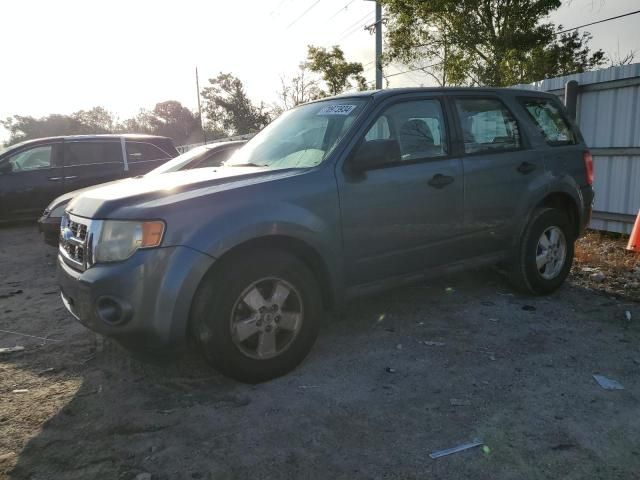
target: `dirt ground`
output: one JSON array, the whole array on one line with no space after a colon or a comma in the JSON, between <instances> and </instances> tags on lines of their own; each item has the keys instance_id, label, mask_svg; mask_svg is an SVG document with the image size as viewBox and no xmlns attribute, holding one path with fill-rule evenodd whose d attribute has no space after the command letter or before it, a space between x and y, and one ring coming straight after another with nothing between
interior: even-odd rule
<instances>
[{"instance_id":1,"label":"dirt ground","mask_svg":"<svg viewBox=\"0 0 640 480\"><path fill-rule=\"evenodd\" d=\"M42 243L34 227L0 228L0 347L25 346L25 351L0 354L0 477L20 479L303 479L639 479L640 473L640 307L638 290L606 280L591 281L591 274L606 267L584 256L604 240L585 239L570 281L551 297L535 298L516 294L494 270L478 271L393 291L353 303L341 316L330 316L311 355L293 374L258 386L241 385L215 374L194 355L161 366L141 363L112 343L96 344L95 337L64 311L55 284L55 251ZM428 453L480 438L487 446L433 460ZM605 391L594 380L592 374L602 374L623 384L625 390ZM639 258L622 255L629 261L620 270L635 282ZM623 241L609 241L617 252Z\"/></svg>"}]
</instances>

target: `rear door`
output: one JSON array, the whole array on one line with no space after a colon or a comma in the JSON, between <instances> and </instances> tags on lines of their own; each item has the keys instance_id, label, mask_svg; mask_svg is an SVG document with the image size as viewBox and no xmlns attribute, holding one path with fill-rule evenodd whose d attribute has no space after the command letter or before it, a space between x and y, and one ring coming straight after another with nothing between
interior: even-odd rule
<instances>
[{"instance_id":1,"label":"rear door","mask_svg":"<svg viewBox=\"0 0 640 480\"><path fill-rule=\"evenodd\" d=\"M132 140L126 139L126 154L128 171L127 176L135 176L144 174L161 165L173 157L172 154L159 146L143 140Z\"/></svg>"},{"instance_id":2,"label":"rear door","mask_svg":"<svg viewBox=\"0 0 640 480\"><path fill-rule=\"evenodd\" d=\"M4 157L0 162L0 219L36 218L41 213L50 201L64 192L63 175L61 164L61 142L53 142L34 146L29 146Z\"/></svg>"},{"instance_id":3,"label":"rear door","mask_svg":"<svg viewBox=\"0 0 640 480\"><path fill-rule=\"evenodd\" d=\"M452 97L453 109L456 114L463 153L465 204L465 231L467 236L466 251L475 256L497 252L509 247L513 234L513 228L518 224L520 212L526 211L525 205L532 196L532 192L544 184L544 156L533 149L525 136L522 121L513 115L514 108L498 96L469 94Z\"/></svg>"},{"instance_id":4,"label":"rear door","mask_svg":"<svg viewBox=\"0 0 640 480\"><path fill-rule=\"evenodd\" d=\"M64 140L64 187L66 192L95 185L122 178L124 173L124 164L120 139L116 139L70 140Z\"/></svg>"},{"instance_id":5,"label":"rear door","mask_svg":"<svg viewBox=\"0 0 640 480\"><path fill-rule=\"evenodd\" d=\"M364 132L359 143L380 139L396 139L400 145L401 161L360 173L349 173L348 160L346 169L338 172L344 248L347 281L350 286L361 285L393 277L398 277L421 271L428 267L448 263L458 256L457 244L462 223L463 185L461 160L451 155L449 131L442 102L439 98L421 97L399 100L383 108Z\"/></svg>"}]
</instances>

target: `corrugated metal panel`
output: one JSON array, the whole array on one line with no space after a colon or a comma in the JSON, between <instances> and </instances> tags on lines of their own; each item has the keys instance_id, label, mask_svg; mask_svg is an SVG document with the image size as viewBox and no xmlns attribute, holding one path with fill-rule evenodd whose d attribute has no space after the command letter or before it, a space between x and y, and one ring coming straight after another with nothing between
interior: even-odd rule
<instances>
[{"instance_id":1,"label":"corrugated metal panel","mask_svg":"<svg viewBox=\"0 0 640 480\"><path fill-rule=\"evenodd\" d=\"M636 80L626 81L612 85L600 85L604 89L584 88L579 92L576 119L589 148L627 148L640 147L640 85ZM596 197L594 210L615 214L636 215L640 209L640 156L635 154L627 155L608 155L594 156ZM633 64L567 76L548 79L528 85L519 85L518 88L527 88L544 91L553 91L558 94L569 80L577 80L580 86L599 84L616 80L640 78L640 64ZM623 233L629 233L633 225L621 221L594 218L590 225L594 228Z\"/></svg>"}]
</instances>

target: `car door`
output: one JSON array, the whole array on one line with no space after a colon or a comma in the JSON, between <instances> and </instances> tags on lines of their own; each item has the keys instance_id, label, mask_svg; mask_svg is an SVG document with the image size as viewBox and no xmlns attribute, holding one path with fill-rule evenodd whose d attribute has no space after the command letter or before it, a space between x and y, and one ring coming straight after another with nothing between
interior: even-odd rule
<instances>
[{"instance_id":1,"label":"car door","mask_svg":"<svg viewBox=\"0 0 640 480\"><path fill-rule=\"evenodd\" d=\"M458 95L452 99L463 151L465 201L464 202L466 243L464 249L475 256L492 254L509 248L513 235L525 202L532 197L530 193L544 183L544 168L543 157L533 149L525 136L522 122L514 116L512 109L508 102L496 96Z\"/></svg>"},{"instance_id":2,"label":"car door","mask_svg":"<svg viewBox=\"0 0 640 480\"><path fill-rule=\"evenodd\" d=\"M5 219L34 218L41 214L50 201L64 192L63 175L61 165L61 142L51 142L32 146L28 146L6 155L0 160L0 218Z\"/></svg>"},{"instance_id":3,"label":"car door","mask_svg":"<svg viewBox=\"0 0 640 480\"><path fill-rule=\"evenodd\" d=\"M124 174L124 165L120 138L112 139L64 139L64 176L65 188L67 192L95 185L122 178Z\"/></svg>"},{"instance_id":4,"label":"car door","mask_svg":"<svg viewBox=\"0 0 640 480\"><path fill-rule=\"evenodd\" d=\"M344 168L337 172L340 200L346 276L349 286L363 285L392 277L405 275L449 262L456 258L456 245L462 222L463 186L461 159L452 156L449 141L450 135L442 102L439 98L413 97L379 107L377 116L362 131L353 153L367 142L379 139L396 139L399 145L401 160L363 172L351 173L347 157Z\"/></svg>"}]
</instances>

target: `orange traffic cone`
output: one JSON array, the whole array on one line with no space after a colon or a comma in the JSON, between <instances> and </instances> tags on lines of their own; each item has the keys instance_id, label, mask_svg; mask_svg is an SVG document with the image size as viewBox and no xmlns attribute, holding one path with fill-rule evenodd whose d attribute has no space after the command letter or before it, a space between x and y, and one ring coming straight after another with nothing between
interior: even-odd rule
<instances>
[{"instance_id":1,"label":"orange traffic cone","mask_svg":"<svg viewBox=\"0 0 640 480\"><path fill-rule=\"evenodd\" d=\"M635 252L640 252L640 211L639 211L631 234L629 240L627 247L627 250Z\"/></svg>"}]
</instances>

